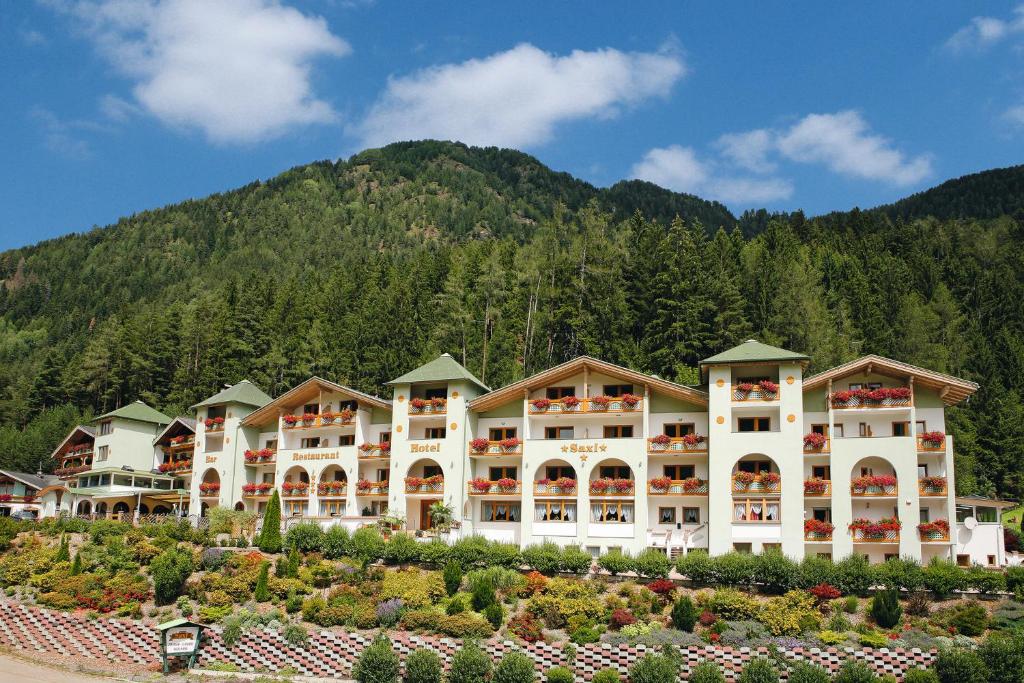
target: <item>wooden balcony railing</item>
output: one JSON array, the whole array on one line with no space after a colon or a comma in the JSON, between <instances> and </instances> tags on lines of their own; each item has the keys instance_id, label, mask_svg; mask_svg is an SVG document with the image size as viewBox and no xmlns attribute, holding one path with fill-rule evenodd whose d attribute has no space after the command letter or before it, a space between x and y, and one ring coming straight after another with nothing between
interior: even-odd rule
<instances>
[{"instance_id":1,"label":"wooden balcony railing","mask_svg":"<svg viewBox=\"0 0 1024 683\"><path fill-rule=\"evenodd\" d=\"M945 477L924 477L919 480L919 496L944 496L947 492L947 481Z\"/></svg>"},{"instance_id":2,"label":"wooden balcony railing","mask_svg":"<svg viewBox=\"0 0 1024 683\"><path fill-rule=\"evenodd\" d=\"M850 495L854 497L894 497L898 495L898 485L870 485L860 486L856 484L851 484Z\"/></svg>"},{"instance_id":3,"label":"wooden balcony railing","mask_svg":"<svg viewBox=\"0 0 1024 683\"><path fill-rule=\"evenodd\" d=\"M812 478L804 481L804 497L830 497L832 494L832 485L831 480L817 479Z\"/></svg>"},{"instance_id":4,"label":"wooden balcony railing","mask_svg":"<svg viewBox=\"0 0 1024 683\"><path fill-rule=\"evenodd\" d=\"M748 389L743 386L735 383L732 387L732 399L734 402L757 401L775 401L779 400L779 388L776 384L774 391L770 387L764 387L759 384L754 384Z\"/></svg>"},{"instance_id":5,"label":"wooden balcony railing","mask_svg":"<svg viewBox=\"0 0 1024 683\"><path fill-rule=\"evenodd\" d=\"M571 485L567 484L560 485L555 481L546 482L538 481L534 481L534 495L540 497L545 497L558 496L556 497L576 496L578 488L578 484L574 481Z\"/></svg>"},{"instance_id":6,"label":"wooden balcony railing","mask_svg":"<svg viewBox=\"0 0 1024 683\"><path fill-rule=\"evenodd\" d=\"M881 533L867 533L862 529L853 529L852 534L854 543L899 543L900 539L900 531L888 531Z\"/></svg>"},{"instance_id":7,"label":"wooden balcony railing","mask_svg":"<svg viewBox=\"0 0 1024 683\"><path fill-rule=\"evenodd\" d=\"M833 533L815 532L805 532L805 541L814 542L831 542L833 538Z\"/></svg>"},{"instance_id":8,"label":"wooden balcony railing","mask_svg":"<svg viewBox=\"0 0 1024 683\"><path fill-rule=\"evenodd\" d=\"M220 492L220 484L204 484L206 483L200 485L200 498L207 498L218 497Z\"/></svg>"},{"instance_id":9,"label":"wooden balcony railing","mask_svg":"<svg viewBox=\"0 0 1024 683\"><path fill-rule=\"evenodd\" d=\"M310 491L309 484L291 485L290 487L287 483L281 485L281 494L282 498L308 498Z\"/></svg>"},{"instance_id":10,"label":"wooden balcony railing","mask_svg":"<svg viewBox=\"0 0 1024 683\"><path fill-rule=\"evenodd\" d=\"M447 411L447 403L446 399L434 398L436 399L426 399L414 398L409 401L409 407L408 412L411 417L427 415L444 415Z\"/></svg>"},{"instance_id":11,"label":"wooden balcony railing","mask_svg":"<svg viewBox=\"0 0 1024 683\"><path fill-rule=\"evenodd\" d=\"M638 396L618 397L601 397L561 399L535 399L529 402L529 411L531 415L538 415L551 414L558 415L580 413L635 412L642 410L643 399Z\"/></svg>"},{"instance_id":12,"label":"wooden balcony railing","mask_svg":"<svg viewBox=\"0 0 1024 683\"><path fill-rule=\"evenodd\" d=\"M707 437L690 435L689 437L670 437L668 441L661 437L657 437L649 438L647 447L648 453L706 453L708 450L708 441Z\"/></svg>"},{"instance_id":13,"label":"wooden balcony railing","mask_svg":"<svg viewBox=\"0 0 1024 683\"><path fill-rule=\"evenodd\" d=\"M826 437L822 446L818 447L812 446L805 443L803 447L803 451L805 454L830 453L831 441L830 439Z\"/></svg>"},{"instance_id":14,"label":"wooden balcony railing","mask_svg":"<svg viewBox=\"0 0 1024 683\"><path fill-rule=\"evenodd\" d=\"M926 441L923 439L923 435L919 434L916 436L917 448L919 452L945 452L945 436L939 442L931 441Z\"/></svg>"},{"instance_id":15,"label":"wooden balcony railing","mask_svg":"<svg viewBox=\"0 0 1024 683\"><path fill-rule=\"evenodd\" d=\"M615 480L607 479L590 480L589 487L590 497L613 496L633 496L635 489L635 482L632 480L619 479Z\"/></svg>"},{"instance_id":16,"label":"wooden balcony railing","mask_svg":"<svg viewBox=\"0 0 1024 683\"><path fill-rule=\"evenodd\" d=\"M249 450L245 451L244 455L245 465L251 466L276 464L277 449L264 448L259 450Z\"/></svg>"},{"instance_id":17,"label":"wooden balcony railing","mask_svg":"<svg viewBox=\"0 0 1024 683\"><path fill-rule=\"evenodd\" d=\"M419 494L444 494L444 483L443 479L434 481L430 481L413 477L407 478L405 483L406 489L406 493Z\"/></svg>"},{"instance_id":18,"label":"wooden balcony railing","mask_svg":"<svg viewBox=\"0 0 1024 683\"><path fill-rule=\"evenodd\" d=\"M343 482L321 482L317 488L317 496L323 498L342 498L346 496L347 492L347 483Z\"/></svg>"},{"instance_id":19,"label":"wooden balcony railing","mask_svg":"<svg viewBox=\"0 0 1024 683\"><path fill-rule=\"evenodd\" d=\"M697 478L693 478L684 480L670 480L666 482L663 478L656 478L648 481L648 493L651 495L674 495L678 496L683 495L708 495L708 481Z\"/></svg>"},{"instance_id":20,"label":"wooden balcony railing","mask_svg":"<svg viewBox=\"0 0 1024 683\"><path fill-rule=\"evenodd\" d=\"M356 492L356 496L368 496L387 495L389 488L389 481L384 481L382 482L369 482L357 483Z\"/></svg>"},{"instance_id":21,"label":"wooden balcony railing","mask_svg":"<svg viewBox=\"0 0 1024 683\"><path fill-rule=\"evenodd\" d=\"M307 418L303 416L286 416L282 418L282 424L285 429L308 429L330 427L341 427L354 425L355 421L355 415L343 415L339 413L328 415L317 415L313 417ZM295 418L294 423L288 420L293 417Z\"/></svg>"},{"instance_id":22,"label":"wooden balcony railing","mask_svg":"<svg viewBox=\"0 0 1024 683\"><path fill-rule=\"evenodd\" d=\"M781 478L774 478L767 480L761 480L760 476L755 477L753 481L747 482L734 476L732 483L732 489L733 493L765 493L776 494L781 492Z\"/></svg>"},{"instance_id":23,"label":"wooden balcony railing","mask_svg":"<svg viewBox=\"0 0 1024 683\"><path fill-rule=\"evenodd\" d=\"M829 406L834 409L876 409L909 407L913 405L913 391L908 387L899 387L895 388L885 388L874 390L864 390L836 391L829 395L828 400Z\"/></svg>"},{"instance_id":24,"label":"wooden balcony railing","mask_svg":"<svg viewBox=\"0 0 1024 683\"><path fill-rule=\"evenodd\" d=\"M479 496L480 495L513 495L522 493L522 482L510 480L475 480L467 483L467 490L469 495ZM486 488L483 486L486 482Z\"/></svg>"},{"instance_id":25,"label":"wooden balcony railing","mask_svg":"<svg viewBox=\"0 0 1024 683\"><path fill-rule=\"evenodd\" d=\"M190 435L179 441L172 440L169 444L167 448L174 451L183 450L194 449L195 443L195 439L194 435Z\"/></svg>"},{"instance_id":26,"label":"wooden balcony railing","mask_svg":"<svg viewBox=\"0 0 1024 683\"><path fill-rule=\"evenodd\" d=\"M242 496L245 498L253 498L268 497L271 495L274 484L267 482L262 482L260 483L256 483L243 485L242 490Z\"/></svg>"},{"instance_id":27,"label":"wooden balcony railing","mask_svg":"<svg viewBox=\"0 0 1024 683\"><path fill-rule=\"evenodd\" d=\"M485 446L471 443L470 452L470 456L507 455L513 455L522 454L523 450L523 445L521 441L517 440L518 442L514 445L502 445L502 440L488 440Z\"/></svg>"}]
</instances>

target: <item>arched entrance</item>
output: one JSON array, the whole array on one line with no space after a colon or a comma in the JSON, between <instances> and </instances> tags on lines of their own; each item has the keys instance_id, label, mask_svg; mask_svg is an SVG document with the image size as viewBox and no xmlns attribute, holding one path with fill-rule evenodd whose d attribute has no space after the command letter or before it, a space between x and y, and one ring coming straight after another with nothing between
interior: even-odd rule
<instances>
[{"instance_id":1,"label":"arched entrance","mask_svg":"<svg viewBox=\"0 0 1024 683\"><path fill-rule=\"evenodd\" d=\"M78 503L76 511L76 514L81 515L90 515L92 511L92 505L90 501L84 500Z\"/></svg>"},{"instance_id":2,"label":"arched entrance","mask_svg":"<svg viewBox=\"0 0 1024 683\"><path fill-rule=\"evenodd\" d=\"M114 515L121 519L129 515L130 511L130 506L126 502L120 501L115 503L112 509Z\"/></svg>"}]
</instances>

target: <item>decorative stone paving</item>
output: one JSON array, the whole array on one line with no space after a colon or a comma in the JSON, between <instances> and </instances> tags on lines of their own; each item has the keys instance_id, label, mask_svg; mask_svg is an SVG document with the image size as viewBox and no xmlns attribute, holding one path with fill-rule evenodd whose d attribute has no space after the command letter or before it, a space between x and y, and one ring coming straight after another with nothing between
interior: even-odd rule
<instances>
[{"instance_id":1,"label":"decorative stone paving","mask_svg":"<svg viewBox=\"0 0 1024 683\"><path fill-rule=\"evenodd\" d=\"M127 661L148 667L160 661L159 638L156 628L133 620L99 619L0 601L0 644L22 651L55 654L98 660ZM335 631L312 631L307 647L290 646L278 632L259 629L246 632L232 648L225 647L218 629L208 629L197 666L204 667L216 662L232 662L245 672L274 672L289 667L303 675L322 677L349 677L354 661L371 639L366 634ZM834 673L848 657L863 661L880 675L893 674L899 679L908 668L929 666L935 659L936 651L878 649L780 649L780 654L789 661L808 660ZM612 667L624 675L633 662L651 650L643 646L616 646L601 643L579 647L574 667L578 683L590 682L595 672ZM703 659L714 661L722 668L728 681L736 680L743 665L753 657L769 655L767 648L735 648L708 645L682 648L686 662L682 676ZM400 633L390 635L402 661L414 649L430 648L439 654L447 667L460 642L456 639ZM518 648L534 659L540 672L565 662L563 649L557 645L538 643ZM483 645L496 662L507 651L518 647L513 642L492 640Z\"/></svg>"}]
</instances>

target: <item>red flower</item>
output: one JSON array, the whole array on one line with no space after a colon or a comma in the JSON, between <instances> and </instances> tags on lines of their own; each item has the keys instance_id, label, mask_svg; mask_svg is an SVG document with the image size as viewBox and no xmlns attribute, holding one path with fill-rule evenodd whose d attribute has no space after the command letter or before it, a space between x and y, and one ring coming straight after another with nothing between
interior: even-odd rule
<instances>
[{"instance_id":1,"label":"red flower","mask_svg":"<svg viewBox=\"0 0 1024 683\"><path fill-rule=\"evenodd\" d=\"M822 494L827 491L829 482L823 479L817 478L812 478L804 481L804 492L807 494Z\"/></svg>"},{"instance_id":2,"label":"red flower","mask_svg":"<svg viewBox=\"0 0 1024 683\"><path fill-rule=\"evenodd\" d=\"M659 445L667 445L671 443L672 439L668 435L660 434L650 439L651 443Z\"/></svg>"},{"instance_id":3,"label":"red flower","mask_svg":"<svg viewBox=\"0 0 1024 683\"><path fill-rule=\"evenodd\" d=\"M647 588L658 595L665 596L672 594L676 590L676 585L671 580L665 579L658 579L648 584Z\"/></svg>"},{"instance_id":4,"label":"red flower","mask_svg":"<svg viewBox=\"0 0 1024 683\"><path fill-rule=\"evenodd\" d=\"M472 451L477 453L481 453L486 451L490 444L489 440L485 438L479 437L481 438L474 438L470 443L470 447Z\"/></svg>"},{"instance_id":5,"label":"red flower","mask_svg":"<svg viewBox=\"0 0 1024 683\"><path fill-rule=\"evenodd\" d=\"M649 483L652 488L659 490L664 490L668 489L671 485L672 481L670 477L657 477L649 480Z\"/></svg>"},{"instance_id":6,"label":"red flower","mask_svg":"<svg viewBox=\"0 0 1024 683\"><path fill-rule=\"evenodd\" d=\"M816 599L819 605L823 604L829 601L837 598L841 596L841 591L828 583L821 583L808 590Z\"/></svg>"},{"instance_id":7,"label":"red flower","mask_svg":"<svg viewBox=\"0 0 1024 683\"><path fill-rule=\"evenodd\" d=\"M779 385L773 382L767 380L763 380L759 383L762 391L767 394L777 394L779 387Z\"/></svg>"},{"instance_id":8,"label":"red flower","mask_svg":"<svg viewBox=\"0 0 1024 683\"><path fill-rule=\"evenodd\" d=\"M943 444L945 435L943 431L932 431L928 432L921 433L921 440L925 443L935 446L939 446Z\"/></svg>"},{"instance_id":9,"label":"red flower","mask_svg":"<svg viewBox=\"0 0 1024 683\"><path fill-rule=\"evenodd\" d=\"M489 491L491 487L491 483L489 480L481 478L475 478L470 481L470 485L473 490L480 493L485 493Z\"/></svg>"},{"instance_id":10,"label":"red flower","mask_svg":"<svg viewBox=\"0 0 1024 683\"><path fill-rule=\"evenodd\" d=\"M610 626L614 629L619 629L625 626L637 623L636 617L628 610L620 608L614 610L610 618Z\"/></svg>"},{"instance_id":11,"label":"red flower","mask_svg":"<svg viewBox=\"0 0 1024 683\"><path fill-rule=\"evenodd\" d=\"M607 408L611 400L608 396L602 395L591 397L590 402L592 406L602 409Z\"/></svg>"},{"instance_id":12,"label":"red flower","mask_svg":"<svg viewBox=\"0 0 1024 683\"><path fill-rule=\"evenodd\" d=\"M754 388L754 384L747 382L743 382L735 385L735 390L742 393L747 393L751 392Z\"/></svg>"},{"instance_id":13,"label":"red flower","mask_svg":"<svg viewBox=\"0 0 1024 683\"><path fill-rule=\"evenodd\" d=\"M824 434L813 432L804 435L803 439L804 447L808 449L818 449L823 448L827 440Z\"/></svg>"},{"instance_id":14,"label":"red flower","mask_svg":"<svg viewBox=\"0 0 1024 683\"><path fill-rule=\"evenodd\" d=\"M704 442L706 437L690 433L683 436L681 441L687 446L692 447Z\"/></svg>"},{"instance_id":15,"label":"red flower","mask_svg":"<svg viewBox=\"0 0 1024 683\"><path fill-rule=\"evenodd\" d=\"M580 399L573 395L569 395L571 396L566 396L560 399L561 405L566 408L573 408L579 405Z\"/></svg>"},{"instance_id":16,"label":"red flower","mask_svg":"<svg viewBox=\"0 0 1024 683\"><path fill-rule=\"evenodd\" d=\"M625 406L630 407L634 407L638 404L642 397L629 393L624 393L621 397L621 401Z\"/></svg>"},{"instance_id":17,"label":"red flower","mask_svg":"<svg viewBox=\"0 0 1024 683\"><path fill-rule=\"evenodd\" d=\"M513 437L509 437L499 441L499 446L504 450L511 450L519 446L521 443L520 439Z\"/></svg>"},{"instance_id":18,"label":"red flower","mask_svg":"<svg viewBox=\"0 0 1024 683\"><path fill-rule=\"evenodd\" d=\"M423 410L426 406L428 402L424 399L420 398L414 398L410 400L410 405L413 409L418 410Z\"/></svg>"},{"instance_id":19,"label":"red flower","mask_svg":"<svg viewBox=\"0 0 1024 683\"><path fill-rule=\"evenodd\" d=\"M531 405L538 410L545 410L549 409L551 404L551 400L546 398L534 399L536 400L531 401Z\"/></svg>"}]
</instances>

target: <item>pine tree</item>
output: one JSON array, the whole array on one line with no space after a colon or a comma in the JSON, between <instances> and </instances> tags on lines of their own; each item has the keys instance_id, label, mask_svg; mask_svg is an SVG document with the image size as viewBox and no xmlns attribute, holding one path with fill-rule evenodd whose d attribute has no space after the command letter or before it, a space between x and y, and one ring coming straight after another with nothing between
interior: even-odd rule
<instances>
[{"instance_id":1,"label":"pine tree","mask_svg":"<svg viewBox=\"0 0 1024 683\"><path fill-rule=\"evenodd\" d=\"M74 576L80 575L82 571L82 564L81 551L75 554L71 569L71 575Z\"/></svg>"},{"instance_id":2,"label":"pine tree","mask_svg":"<svg viewBox=\"0 0 1024 683\"><path fill-rule=\"evenodd\" d=\"M268 584L270 562L264 561L261 565L260 570L254 592L254 599L258 602L266 602L270 600L270 594Z\"/></svg>"},{"instance_id":3,"label":"pine tree","mask_svg":"<svg viewBox=\"0 0 1024 683\"><path fill-rule=\"evenodd\" d=\"M257 544L261 551L268 553L279 553L282 547L281 522L281 509L278 489L274 489L263 517L263 525Z\"/></svg>"},{"instance_id":4,"label":"pine tree","mask_svg":"<svg viewBox=\"0 0 1024 683\"><path fill-rule=\"evenodd\" d=\"M67 535L62 533L58 550L54 558L54 562L67 562L71 560L68 540Z\"/></svg>"}]
</instances>

